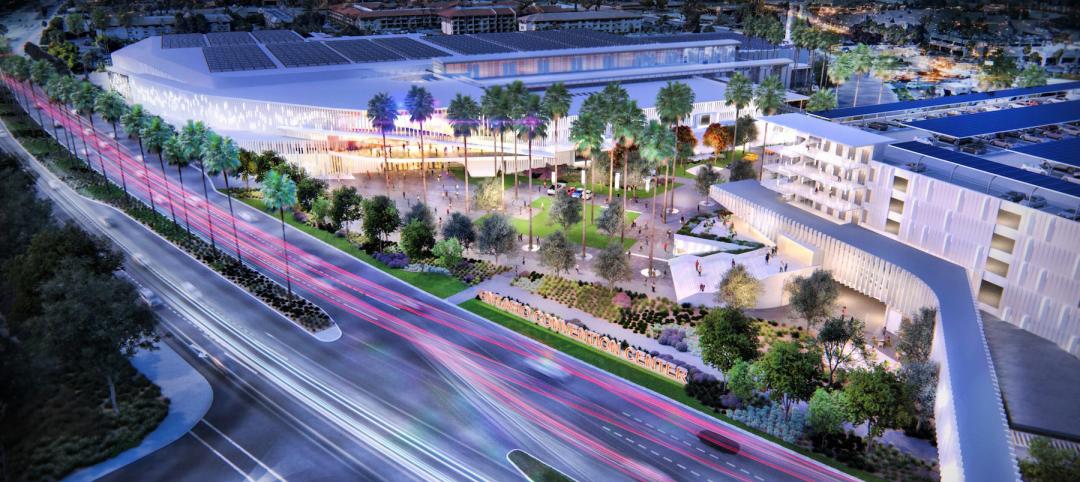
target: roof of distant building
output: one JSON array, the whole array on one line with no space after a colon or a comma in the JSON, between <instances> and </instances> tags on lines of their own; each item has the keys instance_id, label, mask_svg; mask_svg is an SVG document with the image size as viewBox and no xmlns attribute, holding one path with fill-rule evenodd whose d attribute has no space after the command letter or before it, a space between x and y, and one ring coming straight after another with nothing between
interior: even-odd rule
<instances>
[{"instance_id":1,"label":"roof of distant building","mask_svg":"<svg viewBox=\"0 0 1080 482\"><path fill-rule=\"evenodd\" d=\"M642 18L640 14L616 10L601 10L599 11L561 12L551 13L540 13L528 15L519 18L522 21L531 22L554 21L574 21L597 20L636 19Z\"/></svg>"},{"instance_id":2,"label":"roof of distant building","mask_svg":"<svg viewBox=\"0 0 1080 482\"><path fill-rule=\"evenodd\" d=\"M790 113L762 117L758 120L783 126L804 133L852 147L858 147L895 142L895 139L867 132L857 128L828 121L802 114Z\"/></svg>"},{"instance_id":3,"label":"roof of distant building","mask_svg":"<svg viewBox=\"0 0 1080 482\"><path fill-rule=\"evenodd\" d=\"M493 16L504 15L516 15L515 9L508 7L468 7L466 8L452 8L439 12L439 16L444 18L453 17Z\"/></svg>"}]
</instances>

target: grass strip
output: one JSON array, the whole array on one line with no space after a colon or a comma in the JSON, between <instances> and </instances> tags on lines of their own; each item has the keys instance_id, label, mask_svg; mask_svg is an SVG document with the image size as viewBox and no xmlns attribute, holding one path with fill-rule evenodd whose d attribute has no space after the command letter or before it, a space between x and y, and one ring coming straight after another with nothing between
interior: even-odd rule
<instances>
[{"instance_id":1,"label":"grass strip","mask_svg":"<svg viewBox=\"0 0 1080 482\"><path fill-rule=\"evenodd\" d=\"M511 451L507 454L507 459L532 482L573 482L574 480L561 472L536 458L524 451L515 449Z\"/></svg>"}]
</instances>

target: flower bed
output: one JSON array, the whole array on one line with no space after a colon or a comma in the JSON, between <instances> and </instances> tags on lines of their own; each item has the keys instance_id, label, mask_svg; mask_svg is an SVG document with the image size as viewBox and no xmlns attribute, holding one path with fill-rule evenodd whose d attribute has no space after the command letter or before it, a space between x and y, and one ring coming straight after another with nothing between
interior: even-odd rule
<instances>
[{"instance_id":1,"label":"flower bed","mask_svg":"<svg viewBox=\"0 0 1080 482\"><path fill-rule=\"evenodd\" d=\"M493 277L504 272L511 271L509 267L495 264L482 260L467 258L450 270L450 274L463 282L472 286L476 285Z\"/></svg>"},{"instance_id":2,"label":"flower bed","mask_svg":"<svg viewBox=\"0 0 1080 482\"><path fill-rule=\"evenodd\" d=\"M780 438L786 442L793 443L802 438L807 424L805 414L801 409L793 408L789 416L786 420L783 407L778 403L774 403L761 407L749 406L745 408L726 411L728 416L752 427Z\"/></svg>"}]
</instances>

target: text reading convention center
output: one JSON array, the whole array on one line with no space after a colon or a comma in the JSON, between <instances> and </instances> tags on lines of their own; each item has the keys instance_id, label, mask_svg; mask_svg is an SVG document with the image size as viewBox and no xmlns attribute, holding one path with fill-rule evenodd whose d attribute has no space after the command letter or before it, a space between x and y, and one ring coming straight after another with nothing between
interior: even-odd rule
<instances>
[{"instance_id":1,"label":"text reading convention center","mask_svg":"<svg viewBox=\"0 0 1080 482\"><path fill-rule=\"evenodd\" d=\"M816 269L828 270L845 286L886 305L886 328L895 333L902 319L923 307L938 308L932 355L941 367L935 406L937 443L942 480L1019 480L1015 448L1036 433L1060 440L1080 440L1076 359L1080 347L1080 81L1043 86L803 113L793 106L776 115L761 116L752 105L747 110L757 117L758 137L748 143L757 155L758 179L713 184L709 196L731 212L733 227L771 248L797 269L762 273L762 304L783 305L786 278ZM445 119L445 109L457 93L481 99L485 88L518 80L539 93L557 81L568 86L573 100L568 116L531 147L536 162L571 163L576 156L568 132L586 95L619 81L649 117L655 117L654 98L667 81L677 79L691 86L696 96L693 114L684 120L700 136L710 123L734 123L735 109L724 102L725 79L740 71L756 83L775 73L787 84L800 66L783 49L763 48L755 53L747 39L731 32L633 37L586 31L547 31L448 36L407 35L315 40L280 31L155 36L114 52L109 81L122 95L177 124L192 118L233 137L246 148L275 150L320 176L338 179L382 169L379 132L368 122L364 106L375 93L386 92L400 101L412 85L423 85L436 97L437 115L422 127L430 160L438 164L462 162L463 146ZM731 265L762 253L729 254L701 240L696 246L675 235L675 255L669 263L679 301L708 294L699 278L719 279ZM420 125L411 123L403 108L389 137L391 169L418 168ZM500 149L524 160L525 146L497 145L498 137L481 129L468 141L471 172L491 176ZM789 103L806 98L789 92Z\"/></svg>"},{"instance_id":2,"label":"text reading convention center","mask_svg":"<svg viewBox=\"0 0 1080 482\"><path fill-rule=\"evenodd\" d=\"M550 129L547 138L533 142L534 162L570 162L575 154L567 136L576 111L587 94L613 82L621 82L647 115L655 117L655 94L669 79L684 78L697 93L693 123L701 132L712 122L734 122L735 108L724 105L724 78L737 70L757 80L774 73L788 80L793 62L778 49L741 49L746 37L730 32L639 37L624 37L593 31L575 30L440 36L401 35L323 40L305 39L290 31L233 32L170 35L147 38L112 54L111 85L133 103L140 103L172 122L201 119L211 128L234 137L241 146L253 150L271 149L302 165L315 176L346 179L354 173L381 170L380 134L369 122L364 108L371 96L384 91L400 104L411 85L422 85L435 96L436 116L423 126L428 155L434 163L462 162L461 144L445 119L446 108L457 93L480 100L485 87L520 80L529 88L538 90L560 81L569 88L574 102L566 119ZM403 105L394 131L387 133L391 170L419 167L419 125L410 122ZM496 138L481 130L469 138L470 170L481 175L493 170ZM516 169L526 169L523 157ZM509 142L504 149L512 153L514 148Z\"/></svg>"}]
</instances>

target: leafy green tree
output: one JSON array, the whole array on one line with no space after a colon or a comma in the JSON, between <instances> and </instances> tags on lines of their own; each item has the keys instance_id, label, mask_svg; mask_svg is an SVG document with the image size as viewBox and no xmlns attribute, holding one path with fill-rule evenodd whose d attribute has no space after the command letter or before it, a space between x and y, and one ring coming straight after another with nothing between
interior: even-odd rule
<instances>
[{"instance_id":1,"label":"leafy green tree","mask_svg":"<svg viewBox=\"0 0 1080 482\"><path fill-rule=\"evenodd\" d=\"M467 214L470 207L468 149L468 139L476 130L480 116L480 106L471 97L457 94L448 107L446 117L454 132L454 136L462 138L464 147L465 195L465 204Z\"/></svg>"},{"instance_id":2,"label":"leafy green tree","mask_svg":"<svg viewBox=\"0 0 1080 482\"><path fill-rule=\"evenodd\" d=\"M753 99L753 87L749 78L739 72L735 72L728 80L724 95L726 105L735 107L735 118L740 119L740 113L743 109L747 108ZM736 122L736 129L731 138L738 139L738 123ZM734 149L730 151L729 163L734 161ZM739 143L735 141L733 145Z\"/></svg>"},{"instance_id":3,"label":"leafy green tree","mask_svg":"<svg viewBox=\"0 0 1080 482\"><path fill-rule=\"evenodd\" d=\"M998 50L986 61L982 64L978 77L979 85L985 90L1008 88L1016 81L1019 71L1015 59L1002 50Z\"/></svg>"},{"instance_id":4,"label":"leafy green tree","mask_svg":"<svg viewBox=\"0 0 1080 482\"><path fill-rule=\"evenodd\" d=\"M807 418L812 432L820 434L835 434L842 432L845 415L841 392L831 392L821 388L817 388L809 401L807 412Z\"/></svg>"},{"instance_id":5,"label":"leafy green tree","mask_svg":"<svg viewBox=\"0 0 1080 482\"><path fill-rule=\"evenodd\" d=\"M1020 462L1020 469L1024 480L1030 482L1052 482L1080 480L1080 454L1070 449L1054 447L1049 439L1042 437L1036 437L1030 442L1028 450L1029 458Z\"/></svg>"},{"instance_id":6,"label":"leafy green tree","mask_svg":"<svg viewBox=\"0 0 1080 482\"><path fill-rule=\"evenodd\" d=\"M430 208L425 203L416 203L411 206L402 219L402 224L407 225L414 221L418 221L430 227L434 232L435 222L434 216Z\"/></svg>"},{"instance_id":7,"label":"leafy green tree","mask_svg":"<svg viewBox=\"0 0 1080 482\"><path fill-rule=\"evenodd\" d=\"M401 222L397 207L389 197L381 195L376 195L362 201L362 228L365 236L369 242L377 241L381 243L386 242L385 237L397 230Z\"/></svg>"},{"instance_id":8,"label":"leafy green tree","mask_svg":"<svg viewBox=\"0 0 1080 482\"><path fill-rule=\"evenodd\" d=\"M621 204L617 199L611 198L608 203L605 209L603 209L596 223L596 227L606 233L609 238L612 238L616 232L620 231L621 227L625 220L625 216Z\"/></svg>"},{"instance_id":9,"label":"leafy green tree","mask_svg":"<svg viewBox=\"0 0 1080 482\"><path fill-rule=\"evenodd\" d=\"M507 216L501 213L496 212L488 215L482 219L477 237L478 247L480 251L494 256L497 265L499 257L512 251L514 247L514 238L516 233Z\"/></svg>"},{"instance_id":10,"label":"leafy green tree","mask_svg":"<svg viewBox=\"0 0 1080 482\"><path fill-rule=\"evenodd\" d=\"M724 125L717 123L712 123L707 127L703 137L703 144L712 148L714 152L714 162L711 164L715 165L715 160L719 159L722 152L729 147L733 145L733 140L730 132Z\"/></svg>"},{"instance_id":11,"label":"leafy green tree","mask_svg":"<svg viewBox=\"0 0 1080 482\"><path fill-rule=\"evenodd\" d=\"M420 220L414 220L406 224L401 231L399 244L403 252L411 258L416 259L424 258L430 254L431 250L435 243L434 231L432 226Z\"/></svg>"},{"instance_id":12,"label":"leafy green tree","mask_svg":"<svg viewBox=\"0 0 1080 482\"><path fill-rule=\"evenodd\" d=\"M339 227L344 227L347 239L349 232L349 223L360 219L362 214L362 204L363 198L353 186L342 186L331 192L332 206L330 217L335 229Z\"/></svg>"},{"instance_id":13,"label":"leafy green tree","mask_svg":"<svg viewBox=\"0 0 1080 482\"><path fill-rule=\"evenodd\" d=\"M759 386L762 384L760 380L760 370L755 367L752 363L739 359L725 373L725 378L727 385L732 394L744 401L748 401L752 399Z\"/></svg>"},{"instance_id":14,"label":"leafy green tree","mask_svg":"<svg viewBox=\"0 0 1080 482\"><path fill-rule=\"evenodd\" d=\"M716 299L726 307L736 310L744 310L756 306L758 297L762 289L761 282L752 275L743 263L738 263L727 271L719 284Z\"/></svg>"},{"instance_id":15,"label":"leafy green tree","mask_svg":"<svg viewBox=\"0 0 1080 482\"><path fill-rule=\"evenodd\" d=\"M829 376L828 380L830 385L835 382L835 374L841 365L850 361L855 351L865 353L865 326L863 322L852 317L832 317L824 322L817 336L817 340L821 346L826 360L826 366Z\"/></svg>"},{"instance_id":16,"label":"leafy green tree","mask_svg":"<svg viewBox=\"0 0 1080 482\"><path fill-rule=\"evenodd\" d=\"M282 251L284 256L285 272L288 294L292 297L291 284L291 278L289 265L288 248L285 225L284 210L290 208L296 204L296 185L287 174L281 174L273 171L268 174L262 186L262 192L264 203L268 209L278 211L281 224L282 242Z\"/></svg>"},{"instance_id":17,"label":"leafy green tree","mask_svg":"<svg viewBox=\"0 0 1080 482\"><path fill-rule=\"evenodd\" d=\"M459 212L454 212L443 226L442 235L444 239L455 239L463 246L467 249L476 241L476 233L474 225L469 217Z\"/></svg>"},{"instance_id":18,"label":"leafy green tree","mask_svg":"<svg viewBox=\"0 0 1080 482\"><path fill-rule=\"evenodd\" d=\"M930 361L905 362L900 369L900 377L906 386L906 392L909 397L910 404L915 421L915 429L917 433L922 430L922 426L934 417L934 411L938 382L938 366L936 362Z\"/></svg>"},{"instance_id":19,"label":"leafy green tree","mask_svg":"<svg viewBox=\"0 0 1080 482\"><path fill-rule=\"evenodd\" d=\"M1044 68L1036 64L1031 64L1021 71L1020 72L1017 78L1017 83L1019 87L1031 87L1047 85L1047 74Z\"/></svg>"},{"instance_id":20,"label":"leafy green tree","mask_svg":"<svg viewBox=\"0 0 1080 482\"><path fill-rule=\"evenodd\" d=\"M127 361L139 349L153 349L153 345L158 339L154 332L155 318L149 308L137 302L133 287L110 274L97 273L83 266L76 265L63 270L41 288L43 304L42 313L33 322L35 328L46 342L53 354L67 365L92 371L104 378L108 386L110 406L114 417L121 413L117 403L116 378Z\"/></svg>"},{"instance_id":21,"label":"leafy green tree","mask_svg":"<svg viewBox=\"0 0 1080 482\"><path fill-rule=\"evenodd\" d=\"M848 373L843 398L846 418L854 424L868 423L868 447L873 444L874 439L883 434L886 429L903 427L908 421L910 414L908 399L903 382L893 373L878 365L870 369L854 370Z\"/></svg>"},{"instance_id":22,"label":"leafy green tree","mask_svg":"<svg viewBox=\"0 0 1080 482\"><path fill-rule=\"evenodd\" d=\"M569 242L561 230L559 230L546 237L541 243L539 249L539 254L543 265L552 269L558 274L563 271L567 271L574 267L575 262L574 257L574 251Z\"/></svg>"},{"instance_id":23,"label":"leafy green tree","mask_svg":"<svg viewBox=\"0 0 1080 482\"><path fill-rule=\"evenodd\" d=\"M702 165L704 166L699 167L695 178L695 188L703 198L703 201L708 200L708 195L710 190L713 185L718 183L721 179L719 173L710 166Z\"/></svg>"},{"instance_id":24,"label":"leafy green tree","mask_svg":"<svg viewBox=\"0 0 1080 482\"><path fill-rule=\"evenodd\" d=\"M796 276L786 288L789 294L789 303L794 311L807 322L808 329L830 315L839 293L839 285L828 271L817 269L809 276Z\"/></svg>"},{"instance_id":25,"label":"leafy green tree","mask_svg":"<svg viewBox=\"0 0 1080 482\"><path fill-rule=\"evenodd\" d=\"M322 229L331 223L330 215L332 211L332 202L325 197L321 196L311 203L309 223L310 224L317 228Z\"/></svg>"},{"instance_id":26,"label":"leafy green tree","mask_svg":"<svg viewBox=\"0 0 1080 482\"><path fill-rule=\"evenodd\" d=\"M729 370L740 360L751 361L758 357L758 331L752 320L736 308L723 308L709 311L696 328L701 348L701 355L704 362L725 372Z\"/></svg>"},{"instance_id":27,"label":"leafy green tree","mask_svg":"<svg viewBox=\"0 0 1080 482\"><path fill-rule=\"evenodd\" d=\"M836 92L832 89L819 89L811 94L806 105L806 110L810 112L815 112L834 109L838 106L838 102Z\"/></svg>"},{"instance_id":28,"label":"leafy green tree","mask_svg":"<svg viewBox=\"0 0 1080 482\"><path fill-rule=\"evenodd\" d=\"M0 210L0 226L5 226L0 232L0 267L4 266L10 258L22 253L36 234L49 225L52 205L46 200L38 199L34 186L34 178L22 170L15 157L5 154L0 154L0 205L12 207L13 208Z\"/></svg>"},{"instance_id":29,"label":"leafy green tree","mask_svg":"<svg viewBox=\"0 0 1080 482\"><path fill-rule=\"evenodd\" d=\"M558 224L565 230L569 230L570 227L579 222L582 222L581 211L582 202L579 198L575 198L561 189L557 194L549 209L549 219Z\"/></svg>"},{"instance_id":30,"label":"leafy green tree","mask_svg":"<svg viewBox=\"0 0 1080 482\"><path fill-rule=\"evenodd\" d=\"M312 202L316 199L327 195L328 185L326 181L308 175L304 169L300 166L296 165L294 169L281 171L288 174L295 179L297 186L297 193L298 203L301 208L305 210L310 210Z\"/></svg>"},{"instance_id":31,"label":"leafy green tree","mask_svg":"<svg viewBox=\"0 0 1080 482\"><path fill-rule=\"evenodd\" d=\"M212 175L221 174L224 179L233 234L235 251L238 260L242 262L242 256L239 244L239 240L229 181L230 174L235 173L240 167L239 151L232 139L223 136L211 135L204 147L203 162L206 172ZM323 216L317 217L322 223L325 218L325 212Z\"/></svg>"},{"instance_id":32,"label":"leafy green tree","mask_svg":"<svg viewBox=\"0 0 1080 482\"><path fill-rule=\"evenodd\" d=\"M607 281L608 287L614 287L615 282L631 280L632 274L632 270L629 259L620 244L612 242L605 248L598 253L593 265L594 272L600 277Z\"/></svg>"},{"instance_id":33,"label":"leafy green tree","mask_svg":"<svg viewBox=\"0 0 1080 482\"><path fill-rule=\"evenodd\" d=\"M729 167L729 180L733 182L751 179L756 179L756 174L752 165L749 161L740 158L734 161Z\"/></svg>"},{"instance_id":34,"label":"leafy green tree","mask_svg":"<svg viewBox=\"0 0 1080 482\"><path fill-rule=\"evenodd\" d=\"M101 7L96 7L91 10L91 23L96 30L103 31L109 27L109 16L107 11Z\"/></svg>"},{"instance_id":35,"label":"leafy green tree","mask_svg":"<svg viewBox=\"0 0 1080 482\"><path fill-rule=\"evenodd\" d=\"M386 193L389 194L390 188L390 168L388 160L388 153L386 139L386 133L395 129L395 122L397 118L397 106L395 101L388 93L383 92L378 93L369 100L366 111L367 117L373 128L378 130L382 138L381 151L384 162L383 165Z\"/></svg>"},{"instance_id":36,"label":"leafy green tree","mask_svg":"<svg viewBox=\"0 0 1080 482\"><path fill-rule=\"evenodd\" d=\"M682 127L682 121L688 118L693 111L695 95L693 90L684 82L669 82L658 91L656 101L656 111L661 122L672 127L676 132L680 132ZM662 220L665 224L669 210L668 206L674 204L674 191L668 184L673 172L677 167L681 150L676 150L671 162L665 163L665 190L662 214ZM670 205L668 199L669 192L671 197Z\"/></svg>"},{"instance_id":37,"label":"leafy green tree","mask_svg":"<svg viewBox=\"0 0 1080 482\"><path fill-rule=\"evenodd\" d=\"M451 237L439 241L435 243L432 249L432 255L438 259L440 265L448 269L455 267L460 264L463 259L463 246L457 239Z\"/></svg>"},{"instance_id":38,"label":"leafy green tree","mask_svg":"<svg viewBox=\"0 0 1080 482\"><path fill-rule=\"evenodd\" d=\"M477 186L477 190L473 201L475 209L486 210L498 210L502 205L502 184L496 176L483 181Z\"/></svg>"},{"instance_id":39,"label":"leafy green tree","mask_svg":"<svg viewBox=\"0 0 1080 482\"><path fill-rule=\"evenodd\" d=\"M424 204L428 205L428 190L426 180L426 156L424 142L424 123L431 119L435 111L434 99L432 95L426 88L417 85L413 85L407 94L404 101L406 109L409 113L411 122L417 123L419 127L419 136L421 159L421 166L423 197Z\"/></svg>"},{"instance_id":40,"label":"leafy green tree","mask_svg":"<svg viewBox=\"0 0 1080 482\"><path fill-rule=\"evenodd\" d=\"M756 364L762 371L764 386L768 388L771 397L780 396L786 417L790 416L790 409L797 401L807 401L818 387L821 374L821 353L815 346L804 350L798 343L777 341L773 343L765 354Z\"/></svg>"},{"instance_id":41,"label":"leafy green tree","mask_svg":"<svg viewBox=\"0 0 1080 482\"><path fill-rule=\"evenodd\" d=\"M81 13L74 12L67 14L64 18L64 25L66 30L77 37L85 33L85 19Z\"/></svg>"},{"instance_id":42,"label":"leafy green tree","mask_svg":"<svg viewBox=\"0 0 1080 482\"><path fill-rule=\"evenodd\" d=\"M935 308L923 307L911 317L902 320L898 334L897 349L902 363L925 362L930 359L934 329L938 312Z\"/></svg>"}]
</instances>

